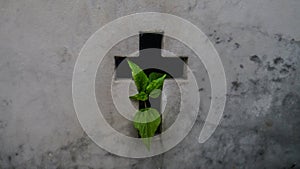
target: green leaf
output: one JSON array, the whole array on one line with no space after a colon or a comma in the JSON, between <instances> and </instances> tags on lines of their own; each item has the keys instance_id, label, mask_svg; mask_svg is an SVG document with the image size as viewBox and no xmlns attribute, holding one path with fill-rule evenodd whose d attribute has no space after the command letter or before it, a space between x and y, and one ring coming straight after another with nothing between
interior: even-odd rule
<instances>
[{"instance_id":1,"label":"green leaf","mask_svg":"<svg viewBox=\"0 0 300 169\"><path fill-rule=\"evenodd\" d=\"M160 96L161 92L161 90L159 89L155 89L151 91L149 95L151 98L156 98Z\"/></svg>"},{"instance_id":2,"label":"green leaf","mask_svg":"<svg viewBox=\"0 0 300 169\"><path fill-rule=\"evenodd\" d=\"M149 78L150 82L159 78L163 76L165 74L155 72L151 72L153 73L150 73Z\"/></svg>"},{"instance_id":3,"label":"green leaf","mask_svg":"<svg viewBox=\"0 0 300 169\"><path fill-rule=\"evenodd\" d=\"M134 127L138 130L141 137L148 150L150 149L150 144L151 140L155 133L157 129L161 122L161 118L159 113L156 109L152 108L146 108L140 110L135 114L134 121Z\"/></svg>"},{"instance_id":4,"label":"green leaf","mask_svg":"<svg viewBox=\"0 0 300 169\"><path fill-rule=\"evenodd\" d=\"M151 82L150 83L146 88L146 93L149 94L155 89L159 89L161 90L163 86L164 81L166 77L166 74L164 75L163 76L159 78L154 80Z\"/></svg>"},{"instance_id":5,"label":"green leaf","mask_svg":"<svg viewBox=\"0 0 300 169\"><path fill-rule=\"evenodd\" d=\"M142 93L139 93L135 95L128 97L131 99L142 101L144 101L148 100L148 95L144 92L140 92Z\"/></svg>"},{"instance_id":6,"label":"green leaf","mask_svg":"<svg viewBox=\"0 0 300 169\"><path fill-rule=\"evenodd\" d=\"M129 60L127 60L130 68L131 68L132 74L132 76L138 91L139 92L145 91L148 84L149 84L149 80L147 76L141 68L137 65Z\"/></svg>"}]
</instances>

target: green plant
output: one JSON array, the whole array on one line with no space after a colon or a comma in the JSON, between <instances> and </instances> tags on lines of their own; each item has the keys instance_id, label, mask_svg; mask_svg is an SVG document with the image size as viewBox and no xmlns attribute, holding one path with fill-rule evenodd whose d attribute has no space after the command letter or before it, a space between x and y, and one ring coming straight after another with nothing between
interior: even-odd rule
<instances>
[{"instance_id":1,"label":"green plant","mask_svg":"<svg viewBox=\"0 0 300 169\"><path fill-rule=\"evenodd\" d=\"M148 106L147 102L149 102L149 98L156 98L160 96L163 86L164 81L166 77L166 74L151 72L148 77L143 70L139 66L132 62L128 60L128 63L131 70L133 79L137 88L138 93L134 95L129 97L131 99L142 102L145 108L139 109L136 113L134 117L134 126L138 131L142 139L148 150L150 149L151 140L155 133L161 123L161 117L159 112L155 109Z\"/></svg>"}]
</instances>

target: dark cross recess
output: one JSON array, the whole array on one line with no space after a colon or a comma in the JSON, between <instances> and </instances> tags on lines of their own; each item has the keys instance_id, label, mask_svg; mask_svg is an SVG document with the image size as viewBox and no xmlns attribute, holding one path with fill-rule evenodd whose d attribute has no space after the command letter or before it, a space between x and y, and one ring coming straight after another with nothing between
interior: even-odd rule
<instances>
[{"instance_id":1,"label":"dark cross recess","mask_svg":"<svg viewBox=\"0 0 300 169\"><path fill-rule=\"evenodd\" d=\"M139 38L139 53L140 53L139 57L130 57L129 59L140 66L142 68L149 68L144 70L146 74L155 71L166 72L167 74L172 75L172 78L185 78L185 66L183 62L187 62L187 57L162 57L161 51L162 47L163 33L140 33ZM116 74L117 79L120 78L131 78L130 70L126 62L121 62L128 57L120 56L115 56L115 65L117 69ZM154 67L157 70L153 70Z\"/></svg>"},{"instance_id":2,"label":"dark cross recess","mask_svg":"<svg viewBox=\"0 0 300 169\"><path fill-rule=\"evenodd\" d=\"M167 78L185 78L185 67L184 62L187 62L187 57L162 57L161 51L162 47L163 33L139 33L139 53L140 53L139 57L130 57L129 59L140 66L148 76L152 72L164 73L168 75ZM116 74L116 79L132 78L131 75L131 71L127 63L128 62L122 62L128 57L124 56L115 56L115 65L117 69ZM155 99L149 98L150 103L147 106L155 108L158 110L160 110L161 97ZM139 108L144 108L144 104L140 103Z\"/></svg>"}]
</instances>

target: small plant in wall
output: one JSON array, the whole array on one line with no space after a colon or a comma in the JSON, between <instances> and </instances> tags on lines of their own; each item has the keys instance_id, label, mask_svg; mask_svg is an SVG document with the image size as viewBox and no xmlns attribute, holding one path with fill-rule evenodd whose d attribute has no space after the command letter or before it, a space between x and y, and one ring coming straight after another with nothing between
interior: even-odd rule
<instances>
[{"instance_id":1,"label":"small plant in wall","mask_svg":"<svg viewBox=\"0 0 300 169\"><path fill-rule=\"evenodd\" d=\"M132 72L132 76L136 86L138 93L128 98L138 101L142 103L144 108L139 109L136 113L134 117L134 126L137 130L148 150L150 150L150 146L151 140L158 128L161 123L161 117L159 112L155 109L150 106L149 102L149 98L155 98L159 97L162 91L164 81L167 75L159 73L153 72L147 76L143 70L136 64L127 59L130 68Z\"/></svg>"}]
</instances>

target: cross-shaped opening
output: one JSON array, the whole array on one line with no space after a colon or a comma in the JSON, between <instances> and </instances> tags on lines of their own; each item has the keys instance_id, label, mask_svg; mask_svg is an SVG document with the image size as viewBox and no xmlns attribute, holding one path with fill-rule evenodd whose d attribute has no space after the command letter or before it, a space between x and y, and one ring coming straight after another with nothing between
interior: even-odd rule
<instances>
[{"instance_id":1,"label":"cross-shaped opening","mask_svg":"<svg viewBox=\"0 0 300 169\"><path fill-rule=\"evenodd\" d=\"M167 78L186 78L185 65L184 63L187 63L187 57L162 57L163 37L163 32L150 33L148 32L141 32L139 35L139 57L131 57L130 60L139 65L145 72L148 75L153 72L157 72L167 74ZM116 76L115 74L116 79L132 78L131 75L131 71L129 67L126 62L122 62L127 58L124 56L115 56L115 60ZM151 99L146 103L147 107L151 107L155 108L160 111L161 109L161 97L155 99ZM141 102L140 101L139 106L140 109L145 107L145 103ZM156 133L161 133L162 130L161 125Z\"/></svg>"}]
</instances>

